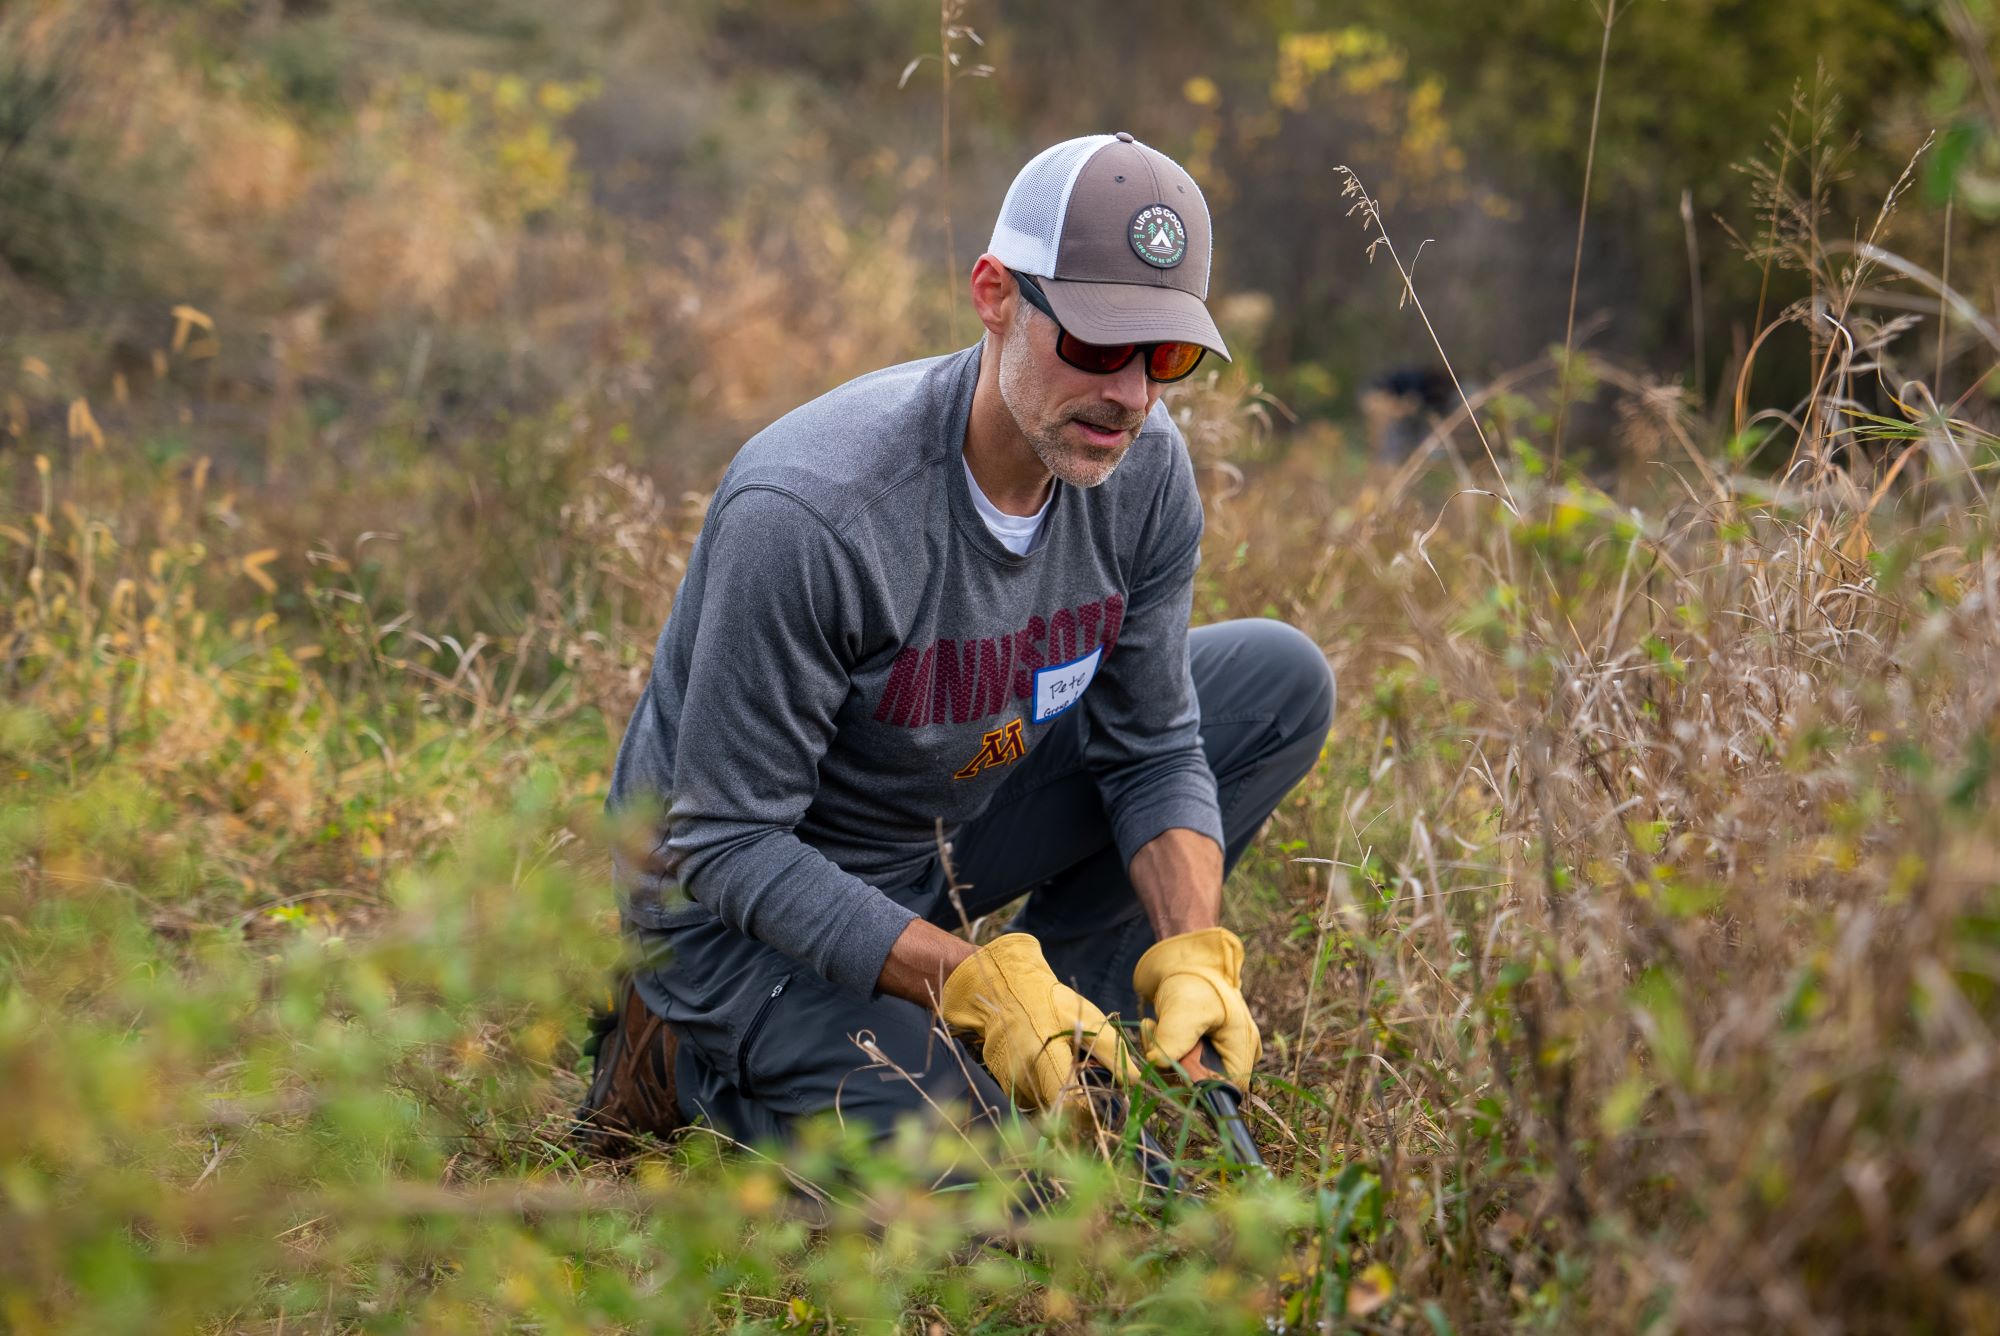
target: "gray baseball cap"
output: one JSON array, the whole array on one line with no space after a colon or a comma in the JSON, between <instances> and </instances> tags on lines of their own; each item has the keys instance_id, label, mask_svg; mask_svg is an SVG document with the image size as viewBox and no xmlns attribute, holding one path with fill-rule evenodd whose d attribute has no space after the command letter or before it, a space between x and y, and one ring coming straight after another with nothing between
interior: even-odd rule
<instances>
[{"instance_id":1,"label":"gray baseball cap","mask_svg":"<svg viewBox=\"0 0 2000 1336\"><path fill-rule=\"evenodd\" d=\"M1067 140L1042 151L1023 168L1007 191L988 250L1010 269L1037 276L1063 328L1086 342L1109 344L1178 340L1196 343L1228 359L1229 353L1206 307L1211 255L1210 217L1198 185L1175 161L1122 132Z\"/></svg>"}]
</instances>

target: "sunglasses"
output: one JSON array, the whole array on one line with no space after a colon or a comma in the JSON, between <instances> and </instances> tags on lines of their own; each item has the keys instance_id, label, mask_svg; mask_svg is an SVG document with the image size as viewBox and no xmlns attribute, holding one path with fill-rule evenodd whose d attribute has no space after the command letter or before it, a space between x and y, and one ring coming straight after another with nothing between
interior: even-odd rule
<instances>
[{"instance_id":1,"label":"sunglasses","mask_svg":"<svg viewBox=\"0 0 2000 1336\"><path fill-rule=\"evenodd\" d=\"M1010 270L1027 301L1057 324L1057 353L1063 362L1081 371L1096 374L1113 374L1128 365L1136 354L1144 353L1146 374L1154 383L1170 383L1184 379L1196 369L1207 351L1202 345L1183 341L1144 343L1098 344L1084 342L1063 329L1045 293L1031 276Z\"/></svg>"}]
</instances>

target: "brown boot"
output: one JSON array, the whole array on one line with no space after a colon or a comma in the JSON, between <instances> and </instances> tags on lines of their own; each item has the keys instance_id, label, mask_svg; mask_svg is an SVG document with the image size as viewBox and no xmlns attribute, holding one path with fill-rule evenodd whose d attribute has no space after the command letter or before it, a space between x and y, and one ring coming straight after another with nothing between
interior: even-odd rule
<instances>
[{"instance_id":1,"label":"brown boot","mask_svg":"<svg viewBox=\"0 0 2000 1336\"><path fill-rule=\"evenodd\" d=\"M664 1138L685 1125L676 1095L675 1066L679 1040L671 1028L651 1012L628 977L619 985L613 1010L593 1018L594 1037L584 1046L596 1056L590 1088L576 1114L575 1140L588 1152L605 1159L619 1159L637 1150L640 1137Z\"/></svg>"}]
</instances>

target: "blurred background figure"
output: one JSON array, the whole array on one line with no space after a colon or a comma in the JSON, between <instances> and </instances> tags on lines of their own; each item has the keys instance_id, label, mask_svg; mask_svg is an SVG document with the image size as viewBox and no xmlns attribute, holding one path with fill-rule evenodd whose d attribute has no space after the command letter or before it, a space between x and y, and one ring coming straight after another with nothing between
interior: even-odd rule
<instances>
[{"instance_id":1,"label":"blurred background figure","mask_svg":"<svg viewBox=\"0 0 2000 1336\"><path fill-rule=\"evenodd\" d=\"M1393 368L1369 379L1358 394L1358 406L1365 429L1368 452L1373 459L1397 465L1407 460L1439 422L1459 405L1448 374L1440 367L1419 365Z\"/></svg>"}]
</instances>

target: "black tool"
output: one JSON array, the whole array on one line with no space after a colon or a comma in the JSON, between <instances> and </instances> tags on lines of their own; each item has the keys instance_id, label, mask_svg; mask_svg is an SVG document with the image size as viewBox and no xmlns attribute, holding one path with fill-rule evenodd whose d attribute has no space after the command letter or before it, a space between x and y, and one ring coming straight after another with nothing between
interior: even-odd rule
<instances>
[{"instance_id":1,"label":"black tool","mask_svg":"<svg viewBox=\"0 0 2000 1336\"><path fill-rule=\"evenodd\" d=\"M1127 1124L1128 1104L1109 1071L1092 1061L1080 1067L1080 1077L1092 1103L1099 1127L1122 1134ZM1149 1187L1166 1194L1179 1194L1184 1188L1173 1159L1147 1128L1140 1125L1134 1151L1141 1172Z\"/></svg>"},{"instance_id":2,"label":"black tool","mask_svg":"<svg viewBox=\"0 0 2000 1336\"><path fill-rule=\"evenodd\" d=\"M1271 1174L1242 1113L1243 1090L1225 1077L1222 1061L1205 1038L1195 1060L1184 1067L1203 1110L1212 1122L1225 1157L1233 1168ZM1107 1069L1089 1062L1080 1069L1081 1081L1088 1091L1101 1127L1121 1133L1125 1129L1129 1105ZM1159 1192L1178 1195L1185 1187L1173 1159L1148 1128L1139 1127L1134 1152L1146 1183Z\"/></svg>"},{"instance_id":3,"label":"black tool","mask_svg":"<svg viewBox=\"0 0 2000 1336\"><path fill-rule=\"evenodd\" d=\"M1223 1064L1210 1042L1205 1038L1199 1048L1198 1065L1191 1067L1188 1074L1193 1079L1198 1097L1214 1125L1225 1152L1239 1166L1260 1171L1268 1175L1270 1171L1242 1115L1243 1091L1223 1075Z\"/></svg>"}]
</instances>

